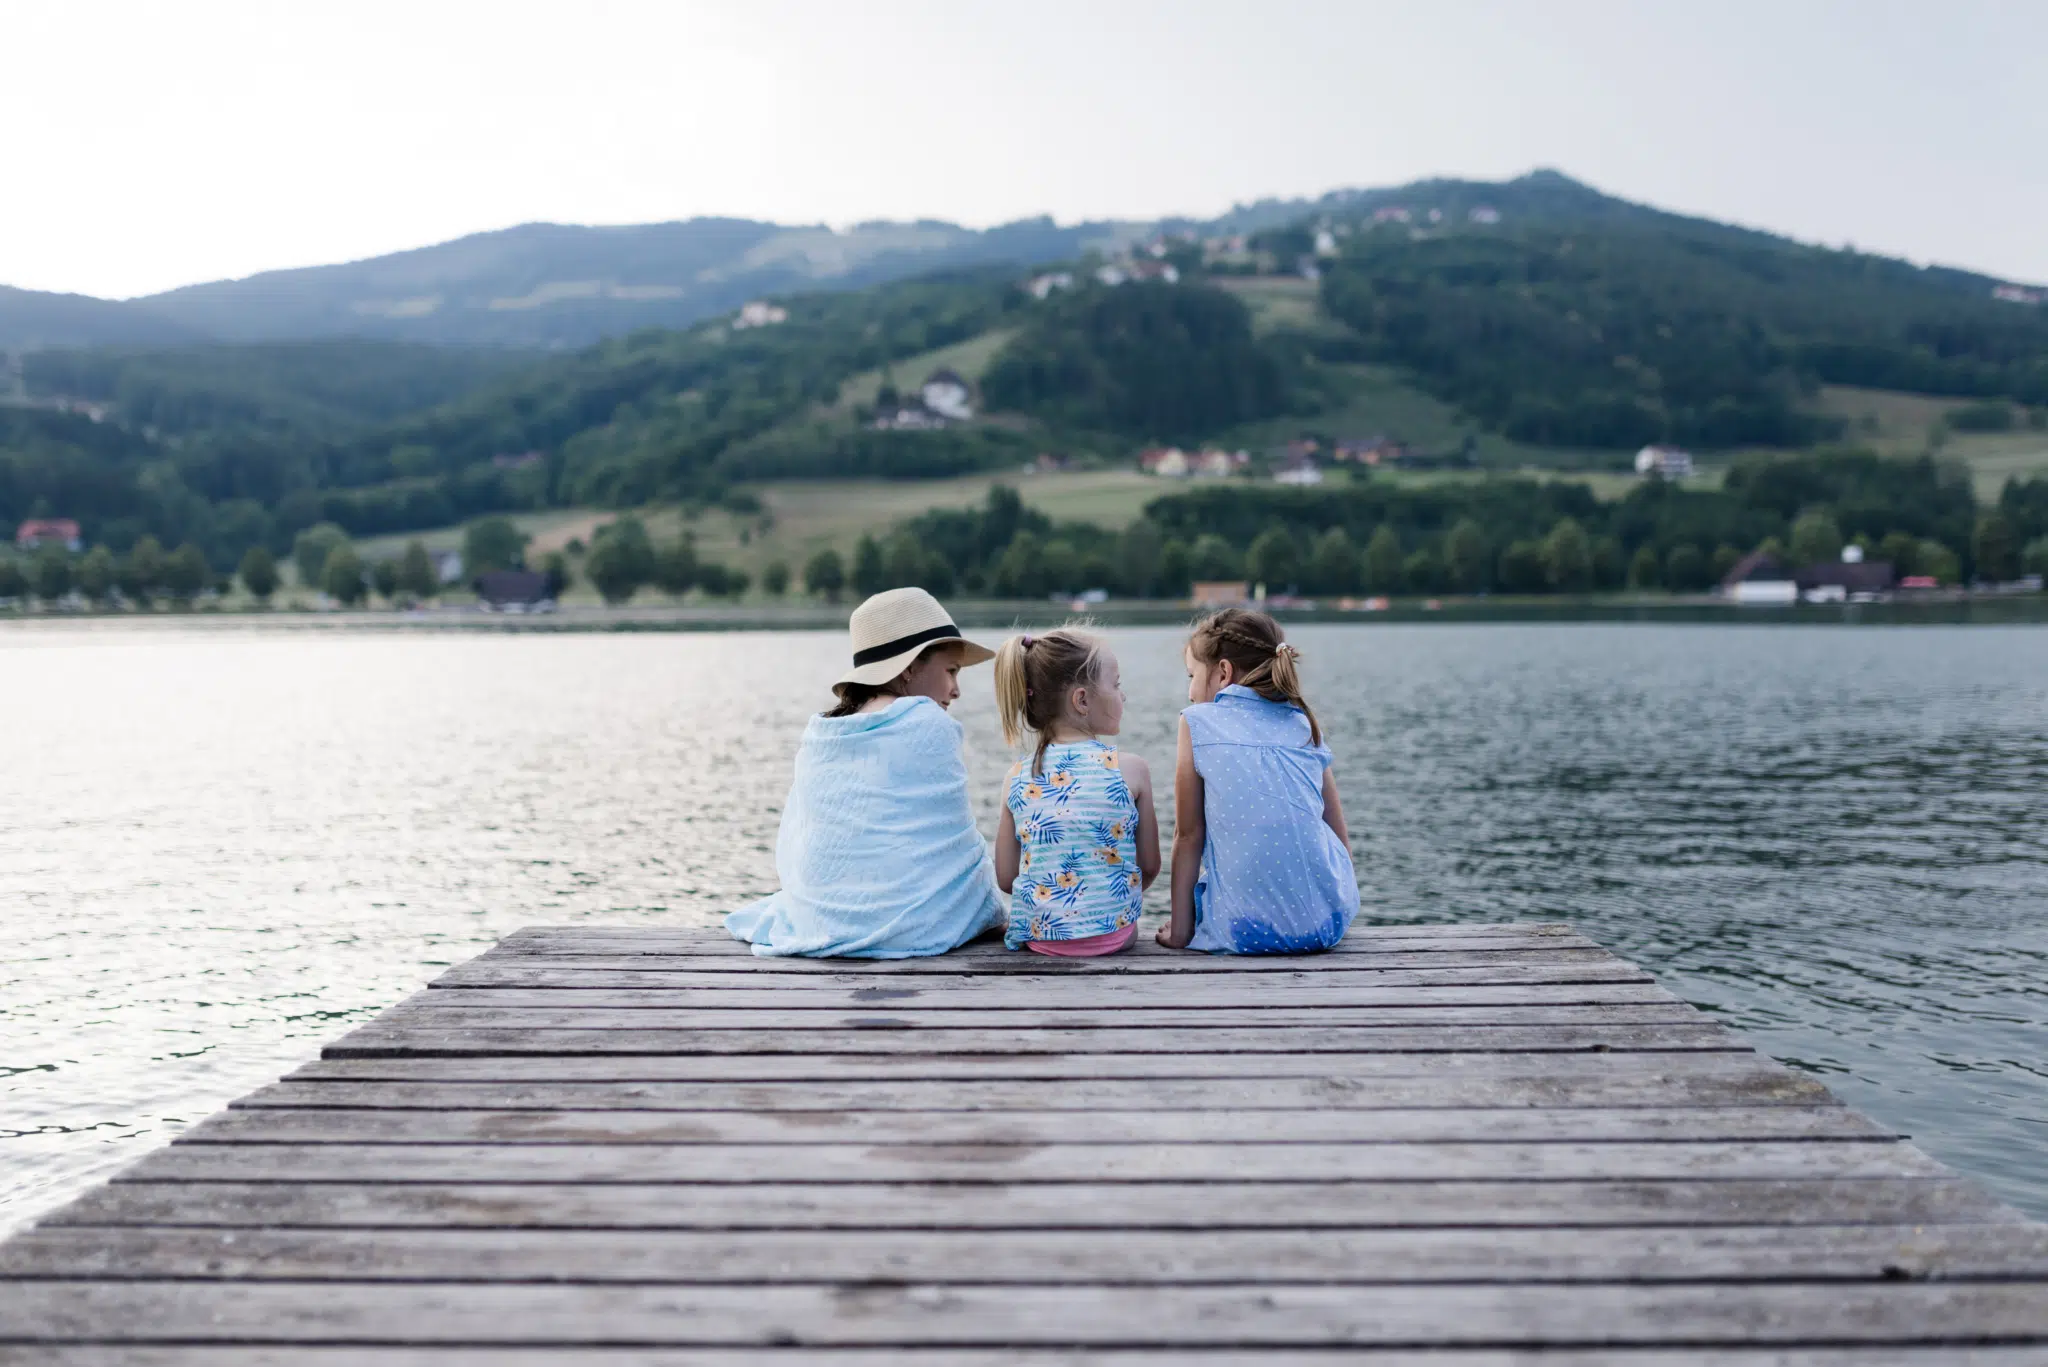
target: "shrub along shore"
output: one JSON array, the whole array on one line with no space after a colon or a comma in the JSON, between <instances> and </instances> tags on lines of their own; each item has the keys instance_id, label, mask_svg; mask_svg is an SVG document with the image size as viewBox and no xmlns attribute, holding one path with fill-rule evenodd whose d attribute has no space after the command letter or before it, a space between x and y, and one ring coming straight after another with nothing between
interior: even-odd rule
<instances>
[{"instance_id":1,"label":"shrub along shore","mask_svg":"<svg viewBox=\"0 0 2048 1367\"><path fill-rule=\"evenodd\" d=\"M1852 449L1737 459L1716 489L1685 488L1653 478L1608 501L1580 482L1508 477L1417 484L1367 478L1328 487L1291 487L1239 478L1166 491L1124 528L1053 519L998 483L978 507L932 509L860 538L847 554L827 546L797 565L773 560L753 575L700 554L689 530L661 542L638 515L620 514L581 540L530 558L527 537L507 517L487 516L467 526L455 575L417 540L395 555L367 559L339 526L323 523L299 532L282 563L263 544L248 547L234 575L217 574L190 543L169 551L145 536L124 554L52 544L0 557L0 602L16 611L213 606L404 607L468 600L477 574L522 567L543 575L550 597L622 605L659 596L686 603L780 602L795 596L831 602L909 583L954 598L1037 602L1100 592L1115 600L1182 601L1195 583L1243 582L1296 598L1703 594L1750 552L1764 550L1795 566L1837 559L1850 544L1905 575L1956 586L2048 573L2048 477L2008 482L1996 503L1980 506L1966 474L1929 456L1905 460Z\"/></svg>"}]
</instances>

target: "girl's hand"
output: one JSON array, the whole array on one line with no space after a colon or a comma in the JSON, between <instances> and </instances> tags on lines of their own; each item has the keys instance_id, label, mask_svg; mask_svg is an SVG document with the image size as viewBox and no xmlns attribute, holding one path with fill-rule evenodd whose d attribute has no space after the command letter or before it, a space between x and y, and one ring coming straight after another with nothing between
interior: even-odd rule
<instances>
[{"instance_id":1,"label":"girl's hand","mask_svg":"<svg viewBox=\"0 0 2048 1367\"><path fill-rule=\"evenodd\" d=\"M1159 928L1155 935L1156 943L1163 947L1178 950L1184 948L1187 943L1186 939L1176 940L1173 935L1171 922Z\"/></svg>"}]
</instances>

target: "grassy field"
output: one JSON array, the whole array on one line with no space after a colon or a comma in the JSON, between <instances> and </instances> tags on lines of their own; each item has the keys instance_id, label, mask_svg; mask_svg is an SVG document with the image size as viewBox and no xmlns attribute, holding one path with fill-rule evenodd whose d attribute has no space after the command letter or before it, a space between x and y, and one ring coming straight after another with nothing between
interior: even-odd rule
<instances>
[{"instance_id":1,"label":"grassy field","mask_svg":"<svg viewBox=\"0 0 2048 1367\"><path fill-rule=\"evenodd\" d=\"M1213 282L1244 303L1251 314L1254 332L1268 333L1281 328L1302 328L1314 326L1323 321L1319 303L1319 285L1298 277L1269 277L1219 277Z\"/></svg>"},{"instance_id":2,"label":"grassy field","mask_svg":"<svg viewBox=\"0 0 2048 1367\"><path fill-rule=\"evenodd\" d=\"M1015 333L1015 329L997 329L944 348L937 349L899 361L888 367L887 374L901 392L912 390L937 369L951 368L971 383L978 382L996 355ZM885 373L878 369L859 374L842 383L837 400L824 411L829 415L841 416L852 413L856 408L874 404Z\"/></svg>"},{"instance_id":3,"label":"grassy field","mask_svg":"<svg viewBox=\"0 0 2048 1367\"><path fill-rule=\"evenodd\" d=\"M1309 416L1292 415L1242 426L1222 435L1217 444L1256 450L1276 446L1311 432L1339 440L1386 435L1422 453L1443 454L1460 450L1469 434L1481 466L1492 471L1613 468L1619 458L1616 452L1593 452L1531 446L1477 428L1454 408L1412 386L1387 367L1359 365L1332 367L1341 393L1333 407Z\"/></svg>"},{"instance_id":4,"label":"grassy field","mask_svg":"<svg viewBox=\"0 0 2048 1367\"><path fill-rule=\"evenodd\" d=\"M1843 440L1895 456L1917 456L1928 449L1930 438L1945 415L1972 401L1830 385L1821 390L1817 408L1849 422ZM1938 451L1940 456L1961 461L1969 467L1978 499L1985 502L1995 501L2006 479L2048 475L2048 430L2026 428L2006 433L1949 433Z\"/></svg>"},{"instance_id":5,"label":"grassy field","mask_svg":"<svg viewBox=\"0 0 2048 1367\"><path fill-rule=\"evenodd\" d=\"M778 558L797 570L815 552L830 547L847 555L864 532L883 532L899 521L931 508L960 508L979 504L996 481L1013 485L1027 504L1054 518L1120 527L1139 517L1145 503L1167 491L1159 481L1131 470L1034 474L986 474L932 481L811 481L762 485L753 490L771 514L765 531L761 519L716 511L701 513L689 523L702 554L754 572ZM672 511L651 525L671 536L680 530L681 520Z\"/></svg>"},{"instance_id":6,"label":"grassy field","mask_svg":"<svg viewBox=\"0 0 2048 1367\"><path fill-rule=\"evenodd\" d=\"M700 556L748 571L757 579L768 564L780 559L796 574L814 553L829 547L849 556L862 533L883 533L898 522L932 508L962 508L980 504L994 482L1011 483L1029 505L1060 521L1083 521L1119 528L1138 518L1147 502L1178 487L1130 470L1020 474L985 474L933 481L801 481L753 486L766 510L766 517L711 509L688 515L676 507L646 508L637 513L658 542L672 541L686 528L695 536ZM588 543L600 527L620 514L610 510L571 509L513 515L513 521L531 536L529 557L565 548L572 538ZM461 548L461 525L424 532L369 538L357 543L366 560L397 557L414 538L433 550ZM568 602L596 601L585 585L570 592Z\"/></svg>"},{"instance_id":7,"label":"grassy field","mask_svg":"<svg viewBox=\"0 0 2048 1367\"><path fill-rule=\"evenodd\" d=\"M581 509L559 509L541 512L509 514L511 520L531 537L529 554L541 554L563 548L571 538L581 537L586 543L592 533L615 514ZM460 550L464 527L460 524L422 532L412 532L362 539L355 543L365 561L398 557L410 542L418 539L431 551Z\"/></svg>"}]
</instances>

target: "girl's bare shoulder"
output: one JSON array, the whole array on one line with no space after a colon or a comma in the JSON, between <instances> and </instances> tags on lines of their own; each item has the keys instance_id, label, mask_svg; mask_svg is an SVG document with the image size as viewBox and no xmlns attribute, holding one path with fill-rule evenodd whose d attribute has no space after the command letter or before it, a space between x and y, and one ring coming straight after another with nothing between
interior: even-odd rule
<instances>
[{"instance_id":1,"label":"girl's bare shoulder","mask_svg":"<svg viewBox=\"0 0 2048 1367\"><path fill-rule=\"evenodd\" d=\"M1151 786L1151 772L1148 764L1141 756L1129 751L1119 749L1116 753L1118 767L1128 785L1135 791L1142 790L1149 791Z\"/></svg>"}]
</instances>

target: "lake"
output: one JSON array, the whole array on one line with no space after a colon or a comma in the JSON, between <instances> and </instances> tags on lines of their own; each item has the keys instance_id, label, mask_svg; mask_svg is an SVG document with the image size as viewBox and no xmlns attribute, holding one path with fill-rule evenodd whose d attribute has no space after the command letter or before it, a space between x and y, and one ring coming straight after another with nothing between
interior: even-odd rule
<instances>
[{"instance_id":1,"label":"lake","mask_svg":"<svg viewBox=\"0 0 2048 1367\"><path fill-rule=\"evenodd\" d=\"M704 924L773 886L773 841L796 738L845 652L843 633L461 634L57 624L0 628L0 708L11 738L0 805L0 1229L19 1225L281 1072L517 926L534 923ZM1294 630L1312 698L1334 748L1370 921L1564 920L1656 973L1665 984L2037 1217L2048 1212L2048 627L1547 624L1309 625ZM1167 775L1183 687L1177 629L1113 629L1129 701L1124 741ZM993 831L1002 752L986 670L973 670L959 705L984 828Z\"/></svg>"}]
</instances>

